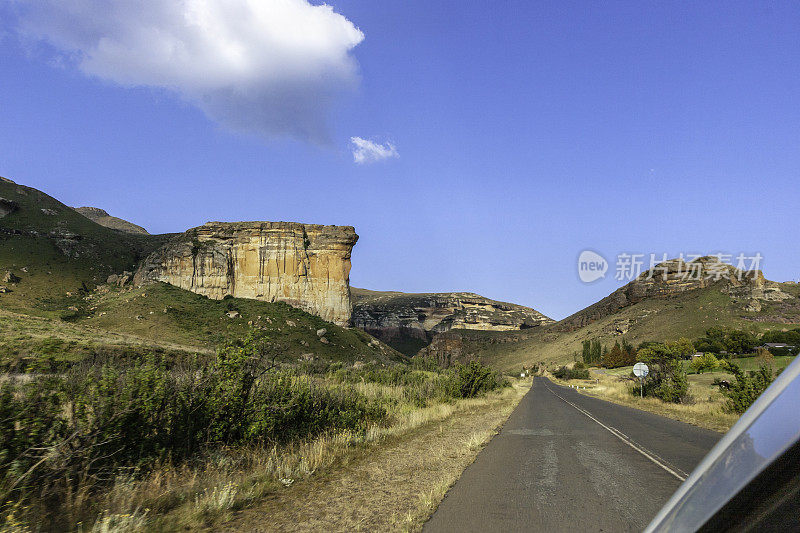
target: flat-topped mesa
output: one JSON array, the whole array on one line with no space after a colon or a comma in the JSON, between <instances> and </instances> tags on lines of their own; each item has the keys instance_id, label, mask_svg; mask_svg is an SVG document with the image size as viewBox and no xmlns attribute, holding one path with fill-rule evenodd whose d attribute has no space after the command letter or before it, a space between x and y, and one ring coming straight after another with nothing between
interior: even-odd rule
<instances>
[{"instance_id":1,"label":"flat-topped mesa","mask_svg":"<svg viewBox=\"0 0 800 533\"><path fill-rule=\"evenodd\" d=\"M352 249L358 238L352 226L317 225L287 222L210 222L200 227L191 229L177 237L149 256L136 274L134 281L138 286L147 281L162 281L216 299L232 296L273 302L282 301L339 325L349 325L352 313L349 283Z\"/></svg>"}]
</instances>

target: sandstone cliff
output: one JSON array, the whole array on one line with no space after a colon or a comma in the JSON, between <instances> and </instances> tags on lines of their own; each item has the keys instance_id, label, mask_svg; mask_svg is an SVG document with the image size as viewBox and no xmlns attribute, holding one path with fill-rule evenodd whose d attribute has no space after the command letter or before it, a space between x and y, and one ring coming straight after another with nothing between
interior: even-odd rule
<instances>
[{"instance_id":1,"label":"sandstone cliff","mask_svg":"<svg viewBox=\"0 0 800 533\"><path fill-rule=\"evenodd\" d=\"M645 271L634 280L596 303L560 321L554 328L560 331L572 331L615 313L619 310L649 298L670 298L686 292L713 287L731 296L733 302L739 304L743 311L760 311L762 301L780 301L794 297L781 290L781 284L766 280L760 270L741 271L729 264L720 262L718 258L711 256L686 262L681 259L673 259L660 264L650 271Z\"/></svg>"},{"instance_id":2,"label":"sandstone cliff","mask_svg":"<svg viewBox=\"0 0 800 533\"><path fill-rule=\"evenodd\" d=\"M408 355L412 355L430 342L434 335L451 330L506 331L515 331L553 323L551 319L533 309L519 305L495 301L473 293L429 293L413 294L397 292L380 292L354 288L352 292L354 300L353 324Z\"/></svg>"},{"instance_id":3,"label":"sandstone cliff","mask_svg":"<svg viewBox=\"0 0 800 533\"><path fill-rule=\"evenodd\" d=\"M136 274L134 282L139 285L147 281L162 281L218 300L228 295L267 301L283 301L338 325L349 325L352 311L349 284L351 250L358 238L353 228L348 226L327 226L285 222L242 222L232 223L211 222L183 233L149 256Z\"/></svg>"}]
</instances>

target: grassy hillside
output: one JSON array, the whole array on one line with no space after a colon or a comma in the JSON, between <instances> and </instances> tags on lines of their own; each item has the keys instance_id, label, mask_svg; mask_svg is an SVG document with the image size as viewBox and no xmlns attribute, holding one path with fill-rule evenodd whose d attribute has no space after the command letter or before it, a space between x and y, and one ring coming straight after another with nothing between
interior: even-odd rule
<instances>
[{"instance_id":1,"label":"grassy hillside","mask_svg":"<svg viewBox=\"0 0 800 533\"><path fill-rule=\"evenodd\" d=\"M233 298L217 301L164 284L156 284L135 290L129 285L121 288L104 284L109 275L135 270L138 262L172 236L127 233L100 225L46 194L3 178L0 182L0 288L0 368L18 371L29 369L56 370L78 360L130 359L155 350L179 358L194 353L211 353L227 339L244 337L253 328L263 330L279 348L285 360L327 360L395 362L405 360L402 355L363 332L339 327L285 304ZM316 334L321 329L328 330L321 337Z\"/></svg>"},{"instance_id":2,"label":"grassy hillside","mask_svg":"<svg viewBox=\"0 0 800 533\"><path fill-rule=\"evenodd\" d=\"M402 355L360 330L342 328L286 304L233 298L217 301L162 283L158 283L139 288L106 288L84 298L76 297L62 299L60 317L39 317L0 311L0 369L24 371L32 366L43 370L63 368L65 364L83 360L102 362L109 359L133 359L153 350L178 359L194 353L208 354L226 340L245 337L251 329L256 328L266 333L280 352L280 361L354 361L389 363L406 360ZM321 336L316 333L322 329L327 331Z\"/></svg>"},{"instance_id":3,"label":"grassy hillside","mask_svg":"<svg viewBox=\"0 0 800 533\"><path fill-rule=\"evenodd\" d=\"M133 235L104 227L92 221L51 197L35 189L17 184L5 179L0 179L0 197L6 207L0 213L8 213L0 218L0 281L8 270L20 279L17 283L0 282L10 292L0 293L0 308L49 316L47 300L64 296L69 292L92 289L112 274L134 269L137 262L165 241L169 235Z\"/></svg>"},{"instance_id":4,"label":"grassy hillside","mask_svg":"<svg viewBox=\"0 0 800 533\"><path fill-rule=\"evenodd\" d=\"M759 333L769 329L791 328L800 323L800 284L782 283L781 290L795 297L781 302L763 301L761 311L745 311L741 302L714 286L685 292L663 298L659 297L648 298L572 331L563 331L560 323L518 333L490 334L476 331L462 337L464 350L499 369L512 370L535 363L560 364L572 361L575 353L580 353L582 340L597 339L610 346L623 338L634 345L647 340L663 341L676 340L681 337L698 338L711 326L725 326Z\"/></svg>"}]
</instances>

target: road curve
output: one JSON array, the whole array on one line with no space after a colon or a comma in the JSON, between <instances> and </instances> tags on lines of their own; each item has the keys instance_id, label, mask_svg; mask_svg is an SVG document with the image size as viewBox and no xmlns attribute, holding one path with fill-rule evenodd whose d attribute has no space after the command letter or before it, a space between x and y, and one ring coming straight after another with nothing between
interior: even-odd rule
<instances>
[{"instance_id":1,"label":"road curve","mask_svg":"<svg viewBox=\"0 0 800 533\"><path fill-rule=\"evenodd\" d=\"M464 472L424 528L424 532L561 531L641 531L691 471L720 438L721 434L634 409L582 395L570 388L558 386L544 378L536 377L531 388L499 433Z\"/></svg>"}]
</instances>

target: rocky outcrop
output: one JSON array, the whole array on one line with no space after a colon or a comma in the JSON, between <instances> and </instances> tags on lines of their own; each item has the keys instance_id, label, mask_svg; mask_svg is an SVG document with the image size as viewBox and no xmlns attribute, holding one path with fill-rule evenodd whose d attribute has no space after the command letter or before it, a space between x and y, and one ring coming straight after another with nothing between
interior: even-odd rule
<instances>
[{"instance_id":1,"label":"rocky outcrop","mask_svg":"<svg viewBox=\"0 0 800 533\"><path fill-rule=\"evenodd\" d=\"M142 227L120 218L109 215L105 210L94 207L79 207L73 209L87 218L103 226L128 233L148 235L150 234Z\"/></svg>"},{"instance_id":2,"label":"rocky outcrop","mask_svg":"<svg viewBox=\"0 0 800 533\"><path fill-rule=\"evenodd\" d=\"M349 325L352 313L349 283L351 251L358 238L353 228L348 226L327 226L285 222L240 222L232 223L210 222L200 227L192 229L177 237L149 256L135 275L134 283L140 285L147 281L162 281L216 299L230 296L270 301L283 301L338 325Z\"/></svg>"},{"instance_id":3,"label":"rocky outcrop","mask_svg":"<svg viewBox=\"0 0 800 533\"><path fill-rule=\"evenodd\" d=\"M497 331L516 331L552 323L551 319L533 309L519 305L491 300L475 293L427 293L415 294L396 292L380 292L353 288L354 307L353 314L353 325L364 330L409 356L430 342L434 335L455 329L462 330Z\"/></svg>"},{"instance_id":4,"label":"rocky outcrop","mask_svg":"<svg viewBox=\"0 0 800 533\"><path fill-rule=\"evenodd\" d=\"M19 207L17 202L0 197L0 219L16 211Z\"/></svg>"},{"instance_id":5,"label":"rocky outcrop","mask_svg":"<svg viewBox=\"0 0 800 533\"><path fill-rule=\"evenodd\" d=\"M681 259L674 259L661 263L652 269L644 272L631 282L594 304L560 321L554 328L560 331L572 331L615 313L624 308L649 298L668 298L690 291L712 287L718 288L732 297L734 302L741 301L743 310L748 311L760 310L759 300L766 301L778 301L794 297L780 290L780 284L766 280L760 270L742 271L729 264L721 262L717 257L709 256L686 262ZM627 330L627 326L622 324L621 328Z\"/></svg>"}]
</instances>

